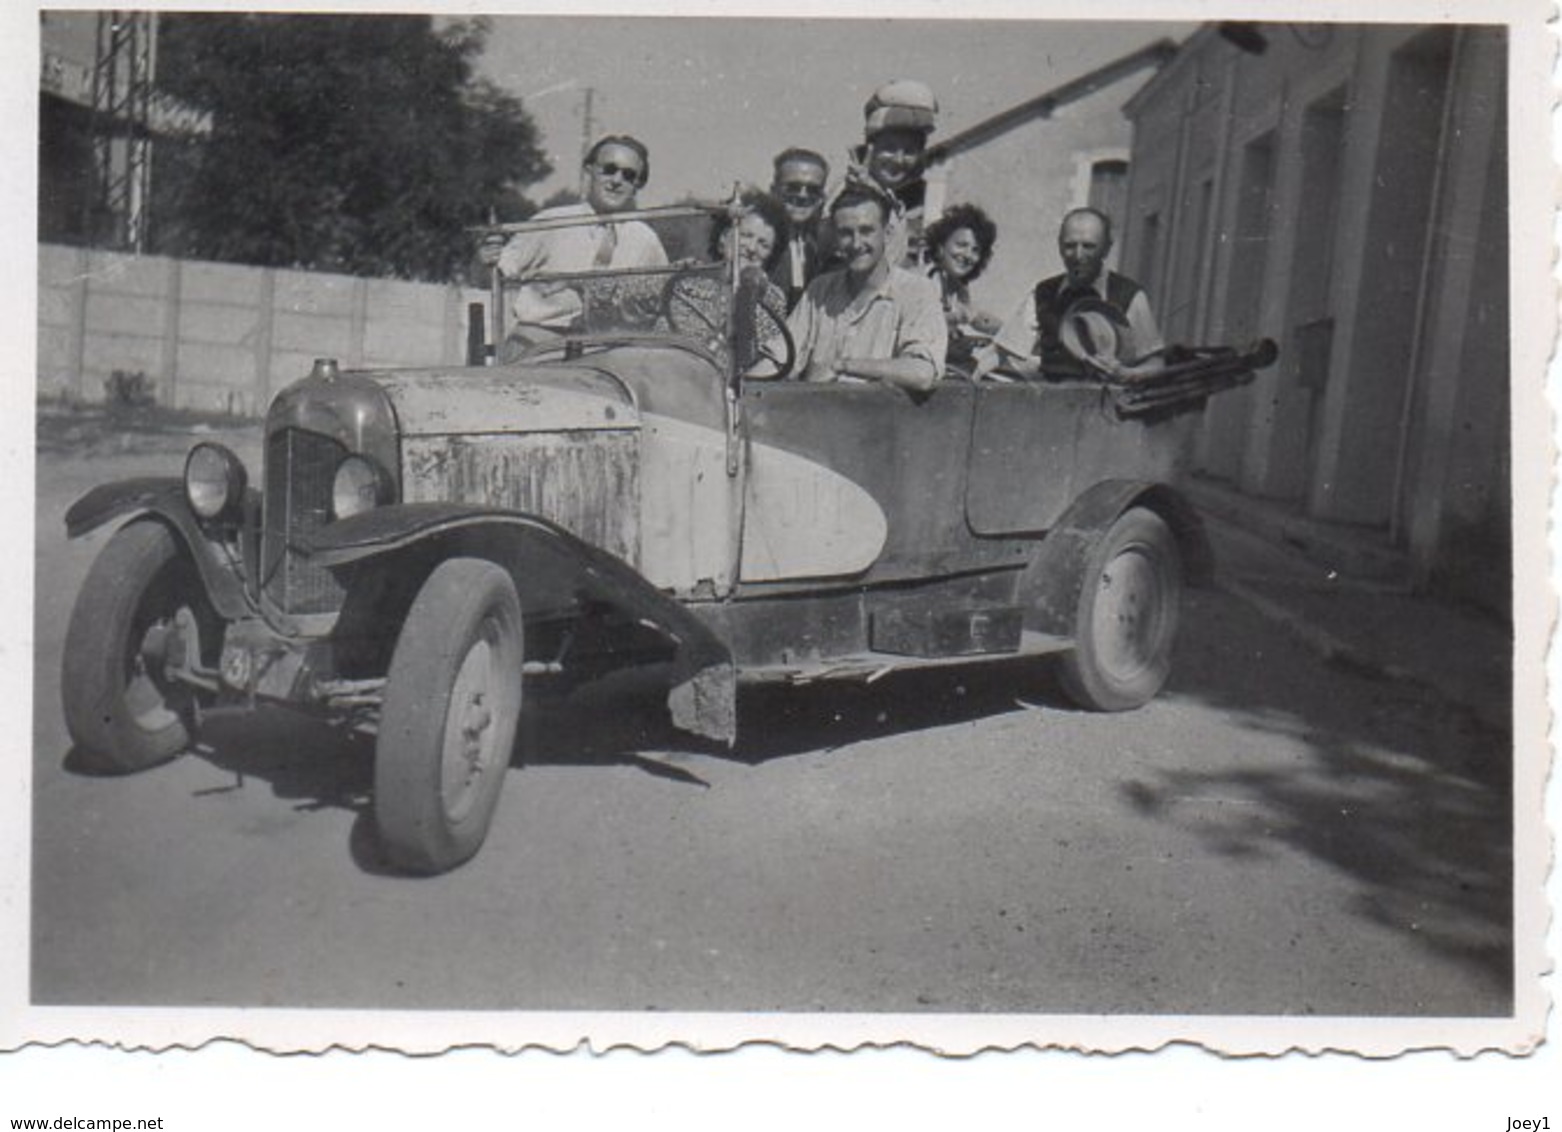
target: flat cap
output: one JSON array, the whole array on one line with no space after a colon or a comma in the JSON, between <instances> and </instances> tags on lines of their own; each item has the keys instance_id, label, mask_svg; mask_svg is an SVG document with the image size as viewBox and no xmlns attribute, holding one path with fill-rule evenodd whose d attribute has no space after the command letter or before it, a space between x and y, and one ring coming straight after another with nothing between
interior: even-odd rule
<instances>
[{"instance_id":1,"label":"flat cap","mask_svg":"<svg viewBox=\"0 0 1562 1132\"><path fill-rule=\"evenodd\" d=\"M928 84L915 80L900 79L885 83L876 90L865 105L865 135L870 137L882 130L896 128L912 129L924 133L930 133L934 128L938 107L936 98Z\"/></svg>"}]
</instances>

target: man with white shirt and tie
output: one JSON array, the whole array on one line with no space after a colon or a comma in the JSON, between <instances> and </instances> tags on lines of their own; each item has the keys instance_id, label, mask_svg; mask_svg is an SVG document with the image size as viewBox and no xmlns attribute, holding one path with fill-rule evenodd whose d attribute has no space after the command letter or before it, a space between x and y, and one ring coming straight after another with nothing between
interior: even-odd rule
<instances>
[{"instance_id":1,"label":"man with white shirt and tie","mask_svg":"<svg viewBox=\"0 0 1562 1132\"><path fill-rule=\"evenodd\" d=\"M792 146L774 158L771 194L781 201L788 218L791 234L786 247L770 273L771 280L786 293L789 310L795 306L807 285L822 269L819 231L829 171L827 160L815 151Z\"/></svg>"},{"instance_id":2,"label":"man with white shirt and tie","mask_svg":"<svg viewBox=\"0 0 1562 1132\"><path fill-rule=\"evenodd\" d=\"M480 251L483 262L497 266L507 280L525 280L542 274L583 272L598 269L664 266L668 261L663 246L653 230L640 220L596 225L577 225L536 232L519 232L504 244L496 239L485 243ZM535 221L572 217L607 216L636 208L636 193L648 181L650 156L644 143L625 134L604 137L591 147L582 166L583 202L544 209L530 218ZM579 323L585 307L579 291L568 281L541 281L522 285L513 291L509 329L498 360L509 362L529 345L555 338Z\"/></svg>"}]
</instances>

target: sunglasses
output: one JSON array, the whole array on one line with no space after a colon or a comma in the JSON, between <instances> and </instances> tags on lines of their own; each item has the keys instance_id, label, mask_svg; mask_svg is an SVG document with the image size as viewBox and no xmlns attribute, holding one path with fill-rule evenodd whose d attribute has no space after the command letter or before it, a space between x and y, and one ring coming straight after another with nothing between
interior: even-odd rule
<instances>
[{"instance_id":1,"label":"sunglasses","mask_svg":"<svg viewBox=\"0 0 1562 1132\"><path fill-rule=\"evenodd\" d=\"M611 178L619 175L630 182L639 183L641 176L641 170L635 167L623 166L610 162L604 162L594 166L594 173L603 178Z\"/></svg>"},{"instance_id":2,"label":"sunglasses","mask_svg":"<svg viewBox=\"0 0 1562 1132\"><path fill-rule=\"evenodd\" d=\"M786 182L781 187L781 194L785 197L796 197L806 199L817 199L822 197L824 193L824 187L820 184L809 182Z\"/></svg>"}]
</instances>

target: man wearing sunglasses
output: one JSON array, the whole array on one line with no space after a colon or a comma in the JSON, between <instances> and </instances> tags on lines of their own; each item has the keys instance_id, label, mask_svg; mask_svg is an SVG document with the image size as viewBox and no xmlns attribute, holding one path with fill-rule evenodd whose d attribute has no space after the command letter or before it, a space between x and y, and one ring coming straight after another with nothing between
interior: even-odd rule
<instances>
[{"instance_id":1,"label":"man wearing sunglasses","mask_svg":"<svg viewBox=\"0 0 1562 1132\"><path fill-rule=\"evenodd\" d=\"M497 266L507 280L528 280L544 274L661 266L669 262L656 232L640 220L614 223L584 224L537 232L519 232L506 243L500 238L487 240L479 253L484 263ZM532 219L608 216L636 208L637 193L649 176L649 153L642 141L623 134L601 138L590 149L583 164L582 181L583 202L540 210ZM500 361L512 361L527 345L556 338L576 324L585 311L582 296L569 281L540 281L526 284L512 291L510 330L500 351Z\"/></svg>"},{"instance_id":2,"label":"man wearing sunglasses","mask_svg":"<svg viewBox=\"0 0 1562 1132\"><path fill-rule=\"evenodd\" d=\"M787 247L771 271L771 280L786 293L788 309L794 307L807 285L821 270L820 221L823 210L829 167L825 157L811 150L792 146L774 158L771 193L782 202L790 224L791 234Z\"/></svg>"}]
</instances>

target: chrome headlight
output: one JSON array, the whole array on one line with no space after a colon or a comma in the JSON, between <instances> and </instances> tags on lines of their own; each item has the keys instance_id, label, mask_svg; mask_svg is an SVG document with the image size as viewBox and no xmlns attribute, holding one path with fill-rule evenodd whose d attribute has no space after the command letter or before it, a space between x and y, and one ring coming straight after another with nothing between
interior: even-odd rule
<instances>
[{"instance_id":1,"label":"chrome headlight","mask_svg":"<svg viewBox=\"0 0 1562 1132\"><path fill-rule=\"evenodd\" d=\"M210 521L234 512L240 507L247 487L247 474L240 459L223 445L212 443L201 443L191 449L185 462L184 483L187 500L192 510L201 520Z\"/></svg>"},{"instance_id":2,"label":"chrome headlight","mask_svg":"<svg viewBox=\"0 0 1562 1132\"><path fill-rule=\"evenodd\" d=\"M335 519L340 520L368 511L388 501L390 496L390 481L374 461L359 455L349 455L339 464L334 477L332 493L332 512Z\"/></svg>"}]
</instances>

